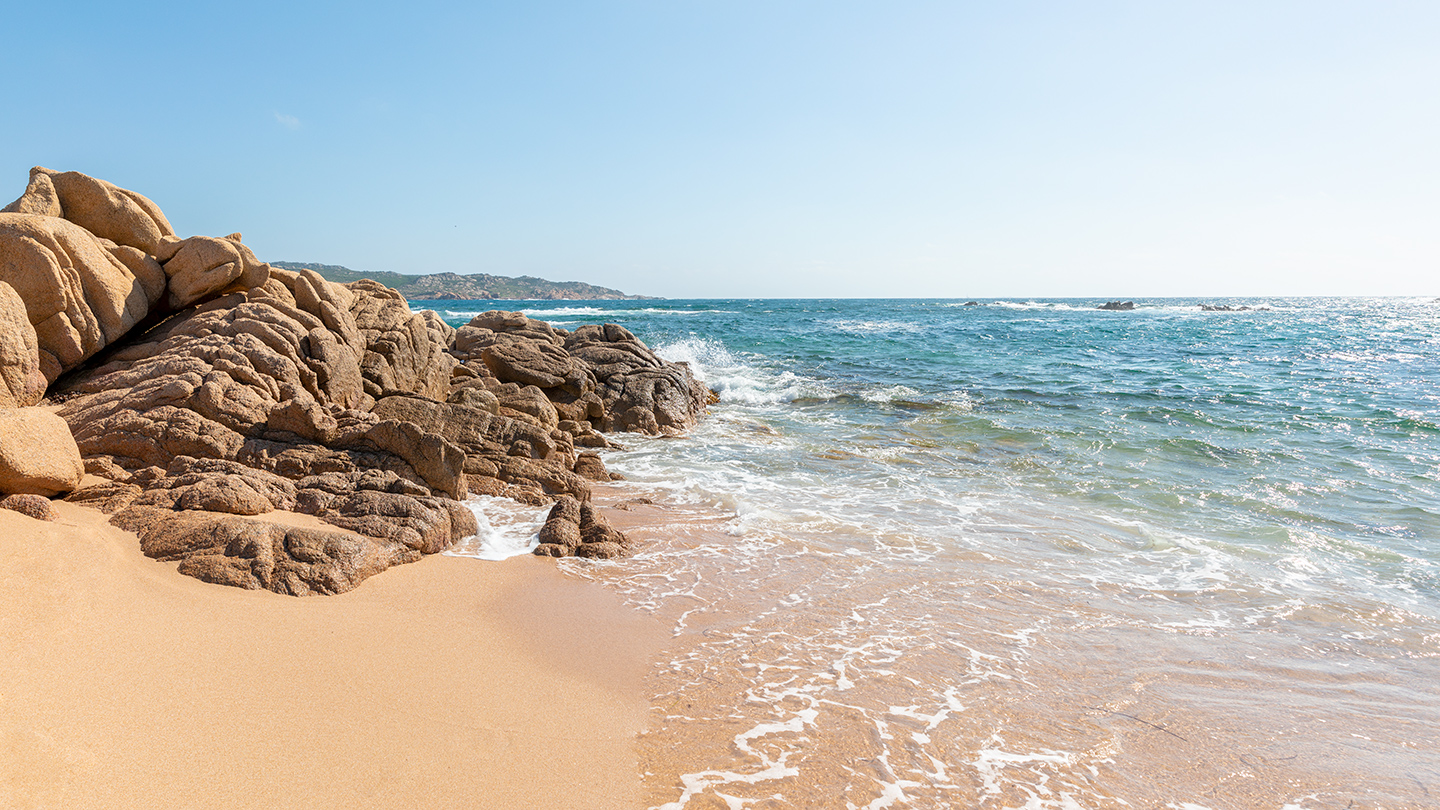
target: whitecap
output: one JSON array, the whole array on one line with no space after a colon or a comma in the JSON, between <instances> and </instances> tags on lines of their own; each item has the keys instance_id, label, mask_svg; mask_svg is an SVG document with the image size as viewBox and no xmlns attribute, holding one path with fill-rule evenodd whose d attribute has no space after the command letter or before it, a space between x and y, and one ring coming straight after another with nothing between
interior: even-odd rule
<instances>
[{"instance_id":1,"label":"whitecap","mask_svg":"<svg viewBox=\"0 0 1440 810\"><path fill-rule=\"evenodd\" d=\"M894 385L885 388L868 390L861 393L862 398L871 402L886 402L907 401L911 402L919 400L922 396L920 392L908 386L902 385Z\"/></svg>"},{"instance_id":2,"label":"whitecap","mask_svg":"<svg viewBox=\"0 0 1440 810\"><path fill-rule=\"evenodd\" d=\"M919 324L907 321L891 320L880 320L876 321L864 320L829 320L824 322L841 331L852 334L867 334L897 332L919 332L923 327Z\"/></svg>"}]
</instances>

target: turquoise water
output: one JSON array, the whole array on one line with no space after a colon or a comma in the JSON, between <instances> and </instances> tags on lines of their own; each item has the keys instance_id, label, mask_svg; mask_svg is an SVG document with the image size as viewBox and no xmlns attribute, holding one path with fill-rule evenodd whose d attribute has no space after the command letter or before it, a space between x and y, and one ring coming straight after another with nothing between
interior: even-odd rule
<instances>
[{"instance_id":1,"label":"turquoise water","mask_svg":"<svg viewBox=\"0 0 1440 810\"><path fill-rule=\"evenodd\" d=\"M1135 312L1099 312L1095 301L747 300L494 303L561 325L620 322L669 359L689 361L722 400L687 440L633 440L606 459L636 493L725 518L718 524L676 519L673 532L654 532L636 559L608 565L566 563L570 571L602 582L676 626L678 654L656 678L657 716L646 763L657 806L1054 807L1160 806L1423 807L1440 797L1440 445L1440 303L1418 299L1209 299L1253 310L1205 313L1197 300L1138 300ZM418 302L461 324L482 307L456 302Z\"/></svg>"}]
</instances>

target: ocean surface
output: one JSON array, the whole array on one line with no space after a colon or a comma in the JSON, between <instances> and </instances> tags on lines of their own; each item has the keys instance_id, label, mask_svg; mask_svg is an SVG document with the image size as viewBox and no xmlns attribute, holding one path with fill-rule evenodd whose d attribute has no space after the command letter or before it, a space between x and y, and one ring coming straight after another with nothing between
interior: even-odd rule
<instances>
[{"instance_id":1,"label":"ocean surface","mask_svg":"<svg viewBox=\"0 0 1440 810\"><path fill-rule=\"evenodd\" d=\"M626 447L605 457L630 491L673 512L669 530L648 532L637 556L620 562L561 561L567 573L599 582L674 628L673 653L655 669L653 727L640 739L646 786L657 808L1440 808L1440 302L1425 299L1212 299L1250 311L1201 311L1199 300L1138 300L1135 312L1099 311L1091 300L748 300L569 302L412 302L460 325L484 308L516 309L559 326L619 322L668 359L686 361L721 397L700 427L683 439L619 437ZM461 553L499 558L528 547L545 511L476 501L486 526Z\"/></svg>"}]
</instances>

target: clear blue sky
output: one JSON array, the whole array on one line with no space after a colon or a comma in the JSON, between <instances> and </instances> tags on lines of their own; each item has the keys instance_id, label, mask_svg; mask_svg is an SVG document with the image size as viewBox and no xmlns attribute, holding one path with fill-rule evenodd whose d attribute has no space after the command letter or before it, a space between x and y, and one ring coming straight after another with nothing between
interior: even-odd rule
<instances>
[{"instance_id":1,"label":"clear blue sky","mask_svg":"<svg viewBox=\"0 0 1440 810\"><path fill-rule=\"evenodd\" d=\"M1440 295L1440 2L908 2L904 0L431 3L10 3L0 33L6 116L0 132L0 198L19 196L30 165L87 172L151 196L183 235L241 232L262 259L334 263L369 271L530 274L670 297L902 296L907 297L1360 294Z\"/></svg>"}]
</instances>

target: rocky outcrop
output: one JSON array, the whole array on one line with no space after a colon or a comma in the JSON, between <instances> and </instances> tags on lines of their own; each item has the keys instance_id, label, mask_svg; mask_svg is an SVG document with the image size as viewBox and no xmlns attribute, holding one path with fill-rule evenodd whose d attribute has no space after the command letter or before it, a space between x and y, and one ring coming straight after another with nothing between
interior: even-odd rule
<instances>
[{"instance_id":1,"label":"rocky outcrop","mask_svg":"<svg viewBox=\"0 0 1440 810\"><path fill-rule=\"evenodd\" d=\"M179 309L216 294L233 286L245 289L259 287L269 279L270 267L258 260L250 250L240 242L240 233L221 238L198 236L182 240L167 237L155 254L166 276L167 303L170 309Z\"/></svg>"},{"instance_id":2,"label":"rocky outcrop","mask_svg":"<svg viewBox=\"0 0 1440 810\"><path fill-rule=\"evenodd\" d=\"M414 424L426 430L432 430L466 451L465 470L468 475L495 478L504 483L532 487L549 496L567 494L582 498L589 498L589 490L582 477L574 472L576 458L567 436L557 430L548 430L531 422L499 415L464 403L441 403L417 397L393 396L380 401L373 412L378 416Z\"/></svg>"},{"instance_id":3,"label":"rocky outcrop","mask_svg":"<svg viewBox=\"0 0 1440 810\"><path fill-rule=\"evenodd\" d=\"M477 531L475 514L460 502L472 491L538 504L558 501L575 529L565 555L609 558L627 552L628 541L589 509L590 482L614 480L593 448L614 447L601 431L679 432L695 424L708 394L683 365L665 363L619 326L585 327L573 334L513 312L488 311L457 331L432 312L413 313L401 294L368 280L339 285L311 271L275 269L257 259L237 235L179 238L149 199L84 175L35 169L25 192L0 218L0 405L32 405L48 394L59 415L33 407L0 412L0 491L55 496L102 511L139 536L145 553L206 581L297 595L340 593L385 568L443 550ZM278 512L308 515L328 528L298 527ZM76 490L85 471L106 481Z\"/></svg>"},{"instance_id":4,"label":"rocky outcrop","mask_svg":"<svg viewBox=\"0 0 1440 810\"><path fill-rule=\"evenodd\" d=\"M588 364L597 381L597 390L605 412L595 427L605 431L630 431L653 434L676 434L687 430L695 424L709 400L709 391L694 378L686 364L664 362L625 328L614 324L582 326L565 340L565 349Z\"/></svg>"},{"instance_id":5,"label":"rocky outcrop","mask_svg":"<svg viewBox=\"0 0 1440 810\"><path fill-rule=\"evenodd\" d=\"M40 408L0 409L0 494L34 494L48 497L73 490L79 484L84 472L79 449L66 422L54 414Z\"/></svg>"},{"instance_id":6,"label":"rocky outcrop","mask_svg":"<svg viewBox=\"0 0 1440 810\"><path fill-rule=\"evenodd\" d=\"M221 239L203 236L178 239L160 209L143 196L76 172L54 172L37 166L24 194L0 213L0 280L18 293L35 334L40 371L49 385L128 333L148 318L197 303L231 290L259 287L267 281L270 269L241 244L239 233Z\"/></svg>"},{"instance_id":7,"label":"rocky outcrop","mask_svg":"<svg viewBox=\"0 0 1440 810\"><path fill-rule=\"evenodd\" d=\"M9 284L0 281L0 408L12 408L34 405L43 399L48 382L40 369L39 348L35 331L29 320L25 303Z\"/></svg>"},{"instance_id":8,"label":"rocky outcrop","mask_svg":"<svg viewBox=\"0 0 1440 810\"><path fill-rule=\"evenodd\" d=\"M426 317L412 313L406 301L399 293L368 280L353 283L350 288L355 294L351 312L354 323L362 336L365 348L361 361L365 393L377 400L394 394L413 394L442 401L447 396L455 360L446 352L447 344L440 342Z\"/></svg>"},{"instance_id":9,"label":"rocky outcrop","mask_svg":"<svg viewBox=\"0 0 1440 810\"><path fill-rule=\"evenodd\" d=\"M80 504L108 515L124 510L144 492L140 486L126 483L107 481L102 483L88 485L75 490L65 497L64 501Z\"/></svg>"},{"instance_id":10,"label":"rocky outcrop","mask_svg":"<svg viewBox=\"0 0 1440 810\"><path fill-rule=\"evenodd\" d=\"M39 166L31 170L29 185L20 198L4 208L5 212L27 213L66 219L100 238L153 255L157 253L164 238L175 236L170 224L158 207L146 197L78 172L55 172Z\"/></svg>"},{"instance_id":11,"label":"rocky outcrop","mask_svg":"<svg viewBox=\"0 0 1440 810\"><path fill-rule=\"evenodd\" d=\"M165 290L165 277L160 265L111 242L107 242L74 223L54 217L7 213L0 215L0 280L14 289L25 303L28 318L37 336L39 368L49 384L125 334L141 321Z\"/></svg>"},{"instance_id":12,"label":"rocky outcrop","mask_svg":"<svg viewBox=\"0 0 1440 810\"><path fill-rule=\"evenodd\" d=\"M378 539L350 531L294 527L234 516L197 512L176 512L154 507L139 506L120 511L111 522L139 536L143 553L155 559L179 562L179 572L209 582L249 589L265 589L288 595L337 594L350 590L365 579L392 566L420 559L421 552L390 540Z\"/></svg>"},{"instance_id":13,"label":"rocky outcrop","mask_svg":"<svg viewBox=\"0 0 1440 810\"><path fill-rule=\"evenodd\" d=\"M517 313L494 311L479 315L455 333L455 352L489 390L499 392L504 384L536 388L549 400L556 413L556 427L561 420L585 424L600 431L629 431L653 434L675 434L693 427L709 400L709 393L683 363L664 362L630 332L615 324L581 326L573 334ZM466 381L459 385L472 387L478 384ZM484 382L491 377L502 385ZM543 423L544 414L533 414Z\"/></svg>"},{"instance_id":14,"label":"rocky outcrop","mask_svg":"<svg viewBox=\"0 0 1440 810\"><path fill-rule=\"evenodd\" d=\"M1122 301L1117 300L1107 302L1096 307L1101 310L1114 311L1132 311L1136 309L1136 304L1132 301Z\"/></svg>"},{"instance_id":15,"label":"rocky outcrop","mask_svg":"<svg viewBox=\"0 0 1440 810\"><path fill-rule=\"evenodd\" d=\"M144 510L156 527L191 527L187 512L246 517L278 510L305 513L378 543L395 544L418 554L435 553L476 530L473 512L455 501L471 491L537 504L564 497L586 502L591 480L612 480L597 453L576 453L576 443L605 446L591 419L606 414L591 368L559 345L568 335L516 313L496 314L481 322L501 327L504 338L485 337L475 323L455 331L435 319L402 311L390 293L362 283L346 289L317 278L280 272L259 287L238 291L182 312L111 353L106 363L72 374L59 389L89 471L138 491L105 490L86 497L110 511ZM206 558L204 565L186 563L181 571L217 581L298 593L328 593L373 572L377 560L406 561L409 554L378 554L371 545L340 544L335 554L360 554L363 562L330 559L322 570L345 569L346 576L300 574L276 552L263 564L292 573L239 576L242 555L221 562L213 545L166 549L163 559ZM502 381L482 358L486 348L532 344L548 345L547 356L566 364L550 389ZM622 538L607 538L573 553L580 556L616 556L628 549ZM656 358L645 368L688 381L682 367L667 367ZM630 357L646 350L631 337ZM632 410L643 406L637 400L616 398ZM580 419L560 421L559 408Z\"/></svg>"},{"instance_id":16,"label":"rocky outcrop","mask_svg":"<svg viewBox=\"0 0 1440 810\"><path fill-rule=\"evenodd\" d=\"M34 519L44 521L53 521L57 519L58 514L50 500L44 496L32 494L16 494L6 496L0 500L0 508L18 512Z\"/></svg>"},{"instance_id":17,"label":"rocky outcrop","mask_svg":"<svg viewBox=\"0 0 1440 810\"><path fill-rule=\"evenodd\" d=\"M59 194L48 172L40 167L34 167L31 171L28 185L24 193L14 201L0 209L0 213L14 213L63 218L64 214L59 198Z\"/></svg>"},{"instance_id":18,"label":"rocky outcrop","mask_svg":"<svg viewBox=\"0 0 1440 810\"><path fill-rule=\"evenodd\" d=\"M570 497L563 497L553 506L539 534L539 544L534 553L539 556L560 557L574 556L597 559L611 559L627 555L631 549L630 541L624 534L615 529L587 503L582 503Z\"/></svg>"}]
</instances>

